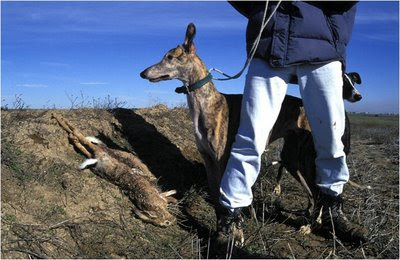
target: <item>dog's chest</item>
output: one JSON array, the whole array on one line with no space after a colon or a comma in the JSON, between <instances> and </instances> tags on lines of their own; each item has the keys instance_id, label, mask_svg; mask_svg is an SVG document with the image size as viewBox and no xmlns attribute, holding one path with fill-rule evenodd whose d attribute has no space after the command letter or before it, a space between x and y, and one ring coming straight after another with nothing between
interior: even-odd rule
<instances>
[{"instance_id":1,"label":"dog's chest","mask_svg":"<svg viewBox=\"0 0 400 260\"><path fill-rule=\"evenodd\" d=\"M200 111L196 110L190 109L194 127L195 138L197 147L200 152L208 154L212 157L215 155L214 151L211 147L207 128L204 121L203 116Z\"/></svg>"},{"instance_id":2,"label":"dog's chest","mask_svg":"<svg viewBox=\"0 0 400 260\"><path fill-rule=\"evenodd\" d=\"M197 143L198 148L201 152L205 152L209 153L211 149L210 148L208 137L208 132L201 115L199 114L201 113L195 113L193 116L194 129L195 133L196 145Z\"/></svg>"}]
</instances>

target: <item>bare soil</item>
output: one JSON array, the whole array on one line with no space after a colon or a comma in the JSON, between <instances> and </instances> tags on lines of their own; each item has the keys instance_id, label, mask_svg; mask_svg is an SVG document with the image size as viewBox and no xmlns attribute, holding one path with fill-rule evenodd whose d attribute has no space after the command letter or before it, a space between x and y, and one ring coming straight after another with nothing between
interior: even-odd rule
<instances>
[{"instance_id":1,"label":"bare soil","mask_svg":"<svg viewBox=\"0 0 400 260\"><path fill-rule=\"evenodd\" d=\"M161 105L150 108L138 109L8 110L2 110L1 173L1 258L243 258L399 258L399 136L398 116L378 117L351 115L352 129L352 151L348 159L352 180L362 185L370 185L373 189L361 189L346 185L344 193L345 211L350 220L368 227L370 241L360 247L343 242L329 234L315 234L303 235L298 231L303 222L301 217L277 209L272 191L278 166L266 167L271 161L279 159L280 140L271 145L263 156L264 167L253 189L254 201L245 218L245 246L231 254L215 247L213 241L216 218L207 195L208 190L203 163L194 141L193 127L186 108L170 108ZM90 170L79 171L78 166L84 159L69 142L66 134L51 117L52 112L58 112L87 135L96 136L109 146L136 153L157 178L162 190L177 189L179 204L171 207L171 211L178 216L178 223L166 229L147 224L134 217L131 202L119 188L96 175ZM307 200L303 188L287 173L282 180L283 193L280 199L286 210L303 210L306 206Z\"/></svg>"}]
</instances>

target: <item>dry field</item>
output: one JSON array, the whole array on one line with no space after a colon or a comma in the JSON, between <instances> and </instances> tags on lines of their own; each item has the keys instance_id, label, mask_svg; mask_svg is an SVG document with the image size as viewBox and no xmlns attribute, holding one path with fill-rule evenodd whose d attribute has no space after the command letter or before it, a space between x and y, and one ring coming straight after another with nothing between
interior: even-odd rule
<instances>
[{"instance_id":1,"label":"dry field","mask_svg":"<svg viewBox=\"0 0 400 260\"><path fill-rule=\"evenodd\" d=\"M315 234L303 235L299 233L302 220L293 214L278 210L273 202L272 189L278 166L264 167L253 189L255 198L253 205L256 215L247 214L245 218L245 246L233 254L223 253L213 246L213 234L216 220L207 196L207 188L204 167L195 145L191 122L186 108L170 108L161 105L144 109L88 109L52 110L8 109L2 111L1 168L1 258L234 258L399 258L399 116L379 116L351 115L352 129L352 150L348 160L352 181L369 186L373 189L361 189L346 185L344 195L346 203L344 209L350 220L368 226L370 242L361 246L353 246L336 239L330 234ZM55 111L62 115L86 134L96 136L111 147L135 152L159 179L158 183L163 190L177 189L179 202L173 209L179 220L177 224L166 228L160 228L143 222L133 216L130 201L119 188L97 176L90 170L79 171L78 166L84 159L68 141L67 135L50 116ZM287 173L282 180L283 193L281 201L286 209L299 210L306 207L306 196L299 184ZM279 158L279 150L282 145L278 139L264 155L264 165Z\"/></svg>"}]
</instances>

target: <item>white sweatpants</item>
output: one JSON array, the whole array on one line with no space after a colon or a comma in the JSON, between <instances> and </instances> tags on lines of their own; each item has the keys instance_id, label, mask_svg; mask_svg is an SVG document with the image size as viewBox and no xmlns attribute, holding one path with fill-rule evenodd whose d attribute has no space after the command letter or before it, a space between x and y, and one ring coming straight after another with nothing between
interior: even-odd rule
<instances>
[{"instance_id":1,"label":"white sweatpants","mask_svg":"<svg viewBox=\"0 0 400 260\"><path fill-rule=\"evenodd\" d=\"M264 61L260 59L254 59L250 65L246 79L241 111L241 121L226 169L221 181L220 195L220 202L225 208L232 209L250 205L253 197L251 188L255 182L260 171L261 157L267 143L269 134L279 114L281 106L287 91L288 82L292 75L297 75L301 94L306 112L311 128L317 155L316 162L317 184L322 192L335 196L342 194L343 186L349 180L349 175L341 138L344 132L345 122L344 104L342 97L342 88L343 84L341 64L339 61L316 65L302 65L285 68L272 68Z\"/></svg>"}]
</instances>

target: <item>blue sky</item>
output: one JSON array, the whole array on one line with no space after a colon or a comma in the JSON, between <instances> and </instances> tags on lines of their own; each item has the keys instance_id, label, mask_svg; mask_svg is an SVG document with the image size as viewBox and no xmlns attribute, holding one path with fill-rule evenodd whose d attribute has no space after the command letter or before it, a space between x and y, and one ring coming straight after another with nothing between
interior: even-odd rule
<instances>
[{"instance_id":1,"label":"blue sky","mask_svg":"<svg viewBox=\"0 0 400 260\"><path fill-rule=\"evenodd\" d=\"M187 24L194 21L198 30L195 40L198 53L207 66L219 68L229 74L234 74L241 69L246 57L245 50L245 30L247 21L226 2L40 2L9 2L1 1L2 36L1 41L2 54L1 58L2 72L1 82L2 103L11 105L17 95L21 95L26 104L33 108L53 107L68 108L71 104L69 98L83 95L88 99L104 98L108 95L121 101L127 102L127 107L147 107L161 102L173 106L185 103L185 97L174 93L174 89L182 83L178 81L170 81L153 84L140 78L139 73L145 68L159 61L166 51L182 43ZM363 82L358 88L364 98L356 104L346 104L347 110L357 112L386 113L399 113L399 2L365 2L358 3L358 11L352 39L348 47L348 71L357 71L361 75ZM226 82L215 82L219 90L226 93L241 93L244 85L244 75L239 79ZM294 85L289 87L289 94L298 96L298 88Z\"/></svg>"}]
</instances>

